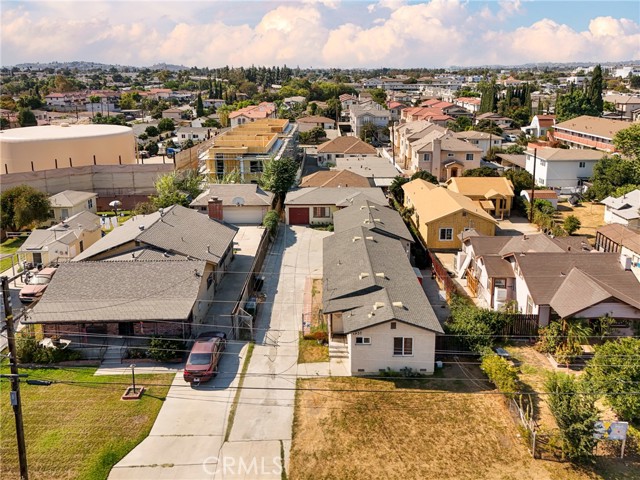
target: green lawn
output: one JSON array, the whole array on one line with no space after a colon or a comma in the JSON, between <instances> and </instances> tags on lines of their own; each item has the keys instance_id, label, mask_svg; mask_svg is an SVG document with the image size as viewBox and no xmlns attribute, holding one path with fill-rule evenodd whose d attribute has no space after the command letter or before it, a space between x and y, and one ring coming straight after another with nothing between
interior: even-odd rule
<instances>
[{"instance_id":1,"label":"green lawn","mask_svg":"<svg viewBox=\"0 0 640 480\"><path fill-rule=\"evenodd\" d=\"M136 375L136 383L148 388L141 401L122 401L120 397L130 380L128 376L94 377L95 367L67 367L57 369L49 368L21 369L21 373L28 373L31 379L50 379L62 382L85 382L81 383L61 383L48 386L34 386L21 383L22 404L30 479L81 479L94 480L106 478L112 466L147 436L167 394L173 375ZM9 383L3 379L1 384L0 402L1 406L0 453L2 460L2 478L18 478L17 450L13 412L9 405ZM4 365L1 372L8 373Z\"/></svg>"},{"instance_id":2,"label":"green lawn","mask_svg":"<svg viewBox=\"0 0 640 480\"><path fill-rule=\"evenodd\" d=\"M2 255L15 253L25 241L27 237L15 237L8 239L0 245L0 254ZM7 257L0 260L0 272L4 272L5 270L10 269L12 264L11 257ZM13 256L14 265L18 265L18 258L17 254ZM17 272L17 266L16 268L16 274Z\"/></svg>"}]
</instances>

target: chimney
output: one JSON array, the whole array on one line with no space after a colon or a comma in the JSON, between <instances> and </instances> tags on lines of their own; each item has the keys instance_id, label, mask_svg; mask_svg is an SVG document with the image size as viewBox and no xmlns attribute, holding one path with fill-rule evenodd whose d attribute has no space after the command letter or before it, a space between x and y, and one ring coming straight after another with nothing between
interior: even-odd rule
<instances>
[{"instance_id":1,"label":"chimney","mask_svg":"<svg viewBox=\"0 0 640 480\"><path fill-rule=\"evenodd\" d=\"M221 221L223 220L223 215L222 200L217 197L211 197L208 201L208 214L209 218Z\"/></svg>"},{"instance_id":2,"label":"chimney","mask_svg":"<svg viewBox=\"0 0 640 480\"><path fill-rule=\"evenodd\" d=\"M436 178L440 178L441 158L441 138L437 138L433 140L432 146L433 144L432 161L432 173Z\"/></svg>"}]
</instances>

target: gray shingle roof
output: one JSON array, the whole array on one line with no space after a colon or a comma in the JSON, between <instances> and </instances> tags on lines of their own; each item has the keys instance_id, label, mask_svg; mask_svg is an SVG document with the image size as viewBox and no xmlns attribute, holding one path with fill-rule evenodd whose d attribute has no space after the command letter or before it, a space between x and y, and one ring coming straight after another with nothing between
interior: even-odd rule
<instances>
[{"instance_id":1,"label":"gray shingle roof","mask_svg":"<svg viewBox=\"0 0 640 480\"><path fill-rule=\"evenodd\" d=\"M435 313L422 289L399 241L368 230L362 227L356 227L323 239L323 269L325 279L323 297L325 313L342 311L345 332L354 331L392 320L399 321L439 333L443 332Z\"/></svg>"},{"instance_id":2,"label":"gray shingle roof","mask_svg":"<svg viewBox=\"0 0 640 480\"><path fill-rule=\"evenodd\" d=\"M134 217L115 229L75 258L75 261L88 259L109 250L133 241L159 249L210 262L217 264L224 253L231 245L237 231L237 228L209 218L195 210L176 205L163 210L163 215L157 212L150 215Z\"/></svg>"},{"instance_id":3,"label":"gray shingle roof","mask_svg":"<svg viewBox=\"0 0 640 480\"><path fill-rule=\"evenodd\" d=\"M208 201L211 197L217 197L222 200L224 206L236 205L233 200L241 197L244 201L243 205L252 206L270 206L272 202L273 194L265 191L255 184L212 184L189 205L192 207L207 207Z\"/></svg>"},{"instance_id":4,"label":"gray shingle roof","mask_svg":"<svg viewBox=\"0 0 640 480\"><path fill-rule=\"evenodd\" d=\"M362 198L367 198L379 204L386 204L386 199L384 194L380 188L335 187L331 188L312 187L293 190L287 193L285 205L326 205L349 206L359 195Z\"/></svg>"},{"instance_id":5,"label":"gray shingle roof","mask_svg":"<svg viewBox=\"0 0 640 480\"><path fill-rule=\"evenodd\" d=\"M43 296L33 309L27 323L106 322L131 321L173 320L187 321L197 298L206 262L202 261L186 261L178 262L150 261L148 262L74 262L61 264Z\"/></svg>"},{"instance_id":6,"label":"gray shingle roof","mask_svg":"<svg viewBox=\"0 0 640 480\"><path fill-rule=\"evenodd\" d=\"M68 245L77 239L83 231L92 232L100 228L100 217L88 211L83 211L69 218L63 222L55 225L45 230L34 230L20 248L21 252L32 250L40 250L54 242L59 242Z\"/></svg>"},{"instance_id":7,"label":"gray shingle roof","mask_svg":"<svg viewBox=\"0 0 640 480\"><path fill-rule=\"evenodd\" d=\"M407 240L413 243L413 239L403 220L397 212L390 208L365 199L356 199L352 206L345 208L334 213L334 227L336 234L355 227L361 226L375 232L392 237Z\"/></svg>"},{"instance_id":8,"label":"gray shingle roof","mask_svg":"<svg viewBox=\"0 0 640 480\"><path fill-rule=\"evenodd\" d=\"M66 190L59 193L49 197L52 207L72 207L97 196L97 194L92 192L86 192L70 190Z\"/></svg>"},{"instance_id":9,"label":"gray shingle roof","mask_svg":"<svg viewBox=\"0 0 640 480\"><path fill-rule=\"evenodd\" d=\"M621 295L631 298L637 298L640 291L640 284L632 272L623 270L619 260L619 253L597 253L532 253L514 255L517 261L534 302L539 305L549 305L553 297L563 284L572 269L577 268L600 283L605 284L614 289ZM586 284L580 291L580 296L587 297L588 286Z\"/></svg>"}]
</instances>

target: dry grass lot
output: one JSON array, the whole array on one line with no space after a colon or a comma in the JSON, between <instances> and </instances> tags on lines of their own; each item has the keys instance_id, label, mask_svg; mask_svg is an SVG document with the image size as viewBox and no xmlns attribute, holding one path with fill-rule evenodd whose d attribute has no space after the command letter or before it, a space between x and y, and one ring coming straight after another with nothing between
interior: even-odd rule
<instances>
[{"instance_id":1,"label":"dry grass lot","mask_svg":"<svg viewBox=\"0 0 640 480\"><path fill-rule=\"evenodd\" d=\"M577 206L573 207L567 202L558 204L558 215L556 217L561 224L568 215L575 215L581 221L581 228L573 235L587 235L592 242L595 240L596 229L605 224L604 221L604 205L590 202L585 202Z\"/></svg>"},{"instance_id":2,"label":"dry grass lot","mask_svg":"<svg viewBox=\"0 0 640 480\"><path fill-rule=\"evenodd\" d=\"M329 361L329 350L328 345L324 345L313 339L304 339L301 332L300 338L298 363L306 363L325 362ZM321 310L322 308L322 279L314 279L311 283L311 317L310 321L311 325L310 330L311 334L321 331L326 331L326 327Z\"/></svg>"},{"instance_id":3,"label":"dry grass lot","mask_svg":"<svg viewBox=\"0 0 640 480\"><path fill-rule=\"evenodd\" d=\"M300 390L297 394L289 477L295 480L312 479L492 479L573 480L607 478L621 478L581 471L567 463L533 460L522 441L504 403L485 382L469 382L457 366L447 365L444 378L398 382L359 378L344 378L299 380L299 387L325 390L316 392ZM483 378L480 369L473 369L472 377ZM358 392L352 390L377 390L377 392Z\"/></svg>"},{"instance_id":4,"label":"dry grass lot","mask_svg":"<svg viewBox=\"0 0 640 480\"><path fill-rule=\"evenodd\" d=\"M95 367L69 367L60 369L21 369L21 373L28 373L31 379L51 379L62 382L80 382L76 383L62 383L44 386L21 385L22 405L30 479L62 480L71 479L97 480L106 478L112 466L147 436L166 396L173 375L136 375L136 383L149 388L140 401L122 401L120 397L131 377L119 376L107 376L93 377ZM17 479L19 475L13 411L9 406L9 383L3 380L0 398L1 410L1 425L0 456L2 463L0 479ZM3 374L9 369L3 366Z\"/></svg>"}]
</instances>

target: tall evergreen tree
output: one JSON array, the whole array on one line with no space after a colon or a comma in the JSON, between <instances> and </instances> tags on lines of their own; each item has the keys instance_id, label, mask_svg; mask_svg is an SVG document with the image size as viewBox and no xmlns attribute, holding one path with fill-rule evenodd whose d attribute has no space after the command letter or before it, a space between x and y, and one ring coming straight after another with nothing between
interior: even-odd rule
<instances>
[{"instance_id":1,"label":"tall evergreen tree","mask_svg":"<svg viewBox=\"0 0 640 480\"><path fill-rule=\"evenodd\" d=\"M204 108L201 94L202 93L198 92L196 108L196 117L200 117L204 116Z\"/></svg>"},{"instance_id":2,"label":"tall evergreen tree","mask_svg":"<svg viewBox=\"0 0 640 480\"><path fill-rule=\"evenodd\" d=\"M586 92L589 100L599 113L602 114L604 104L602 96L603 86L603 79L601 66L599 64L594 68L591 79Z\"/></svg>"}]
</instances>

